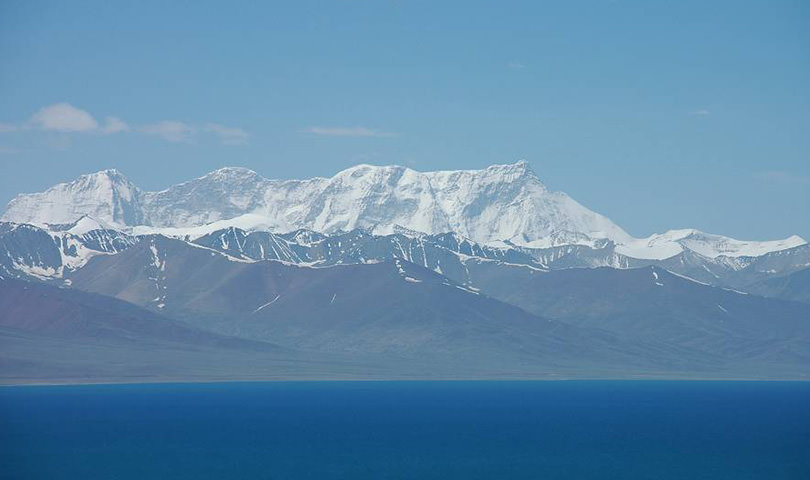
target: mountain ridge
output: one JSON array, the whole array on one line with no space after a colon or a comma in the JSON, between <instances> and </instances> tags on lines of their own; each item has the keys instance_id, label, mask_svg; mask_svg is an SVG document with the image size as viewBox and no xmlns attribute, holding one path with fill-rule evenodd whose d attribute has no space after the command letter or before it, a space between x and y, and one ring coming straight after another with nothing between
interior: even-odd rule
<instances>
[{"instance_id":1,"label":"mountain ridge","mask_svg":"<svg viewBox=\"0 0 810 480\"><path fill-rule=\"evenodd\" d=\"M72 225L62 225L55 231L26 224L0 223L0 273L15 278L32 278L60 283L67 283L70 272L80 269L94 256L118 254L138 243L157 237L173 238L226 256L233 261L250 262L273 260L307 266L327 267L332 265L365 264L399 259L421 265L464 285L478 287L479 275L488 275L491 268L543 272L576 268L608 267L622 269L656 266L710 285L754 293L762 282L792 274L810 268L810 245L806 244L757 256L708 258L688 249L665 260L637 259L618 253L616 245L608 240L595 248L579 245L535 249L511 245L490 246L477 243L456 233L429 235L407 231L378 236L362 229L328 235L303 229L279 235L262 229L248 230L218 222L209 229L172 230L171 234L146 231L123 233L85 216ZM788 295L784 289L767 289L774 296Z\"/></svg>"},{"instance_id":2,"label":"mountain ridge","mask_svg":"<svg viewBox=\"0 0 810 480\"><path fill-rule=\"evenodd\" d=\"M633 238L609 219L582 206L564 192L552 192L543 184L526 161L494 166L478 170L419 172L406 167L361 164L346 169L329 178L319 177L303 180L269 180L249 168L226 167L156 192L142 191L117 170L111 169L81 176L72 182L61 183L44 192L18 195L9 204L0 220L42 226L71 224L84 217L91 217L100 224L126 231L182 236L188 232L228 226L282 233L306 229L328 234L360 228L382 235L404 231L438 234L453 232L481 244L496 246L509 245L532 248L550 248L568 245L581 245L595 248L607 241L615 243L617 253L633 258L663 260L689 250L711 258L757 256L806 244L805 240L795 235L786 239L766 242L742 241L689 229L674 230L644 238Z\"/></svg>"}]
</instances>

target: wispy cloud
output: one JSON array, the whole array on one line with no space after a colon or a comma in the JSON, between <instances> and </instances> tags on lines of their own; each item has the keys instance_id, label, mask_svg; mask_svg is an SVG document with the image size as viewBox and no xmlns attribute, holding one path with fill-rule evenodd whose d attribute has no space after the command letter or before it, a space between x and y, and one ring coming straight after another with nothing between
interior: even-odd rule
<instances>
[{"instance_id":1,"label":"wispy cloud","mask_svg":"<svg viewBox=\"0 0 810 480\"><path fill-rule=\"evenodd\" d=\"M699 109L691 112L691 115L700 116L707 116L711 114L711 112L707 109Z\"/></svg>"},{"instance_id":2,"label":"wispy cloud","mask_svg":"<svg viewBox=\"0 0 810 480\"><path fill-rule=\"evenodd\" d=\"M508 68L514 70L522 70L526 68L526 65L522 63L518 62L509 62L507 65Z\"/></svg>"},{"instance_id":3,"label":"wispy cloud","mask_svg":"<svg viewBox=\"0 0 810 480\"><path fill-rule=\"evenodd\" d=\"M130 131L130 128L128 124L122 120L116 117L107 117L105 120L105 124L102 131L106 134L110 134Z\"/></svg>"},{"instance_id":4,"label":"wispy cloud","mask_svg":"<svg viewBox=\"0 0 810 480\"><path fill-rule=\"evenodd\" d=\"M151 124L138 127L138 131L145 134L158 136L170 142L189 142L196 131L196 129L180 121L171 121L167 120Z\"/></svg>"},{"instance_id":5,"label":"wispy cloud","mask_svg":"<svg viewBox=\"0 0 810 480\"><path fill-rule=\"evenodd\" d=\"M18 153L18 150L13 148L2 146L0 146L0 155L10 155Z\"/></svg>"},{"instance_id":6,"label":"wispy cloud","mask_svg":"<svg viewBox=\"0 0 810 480\"><path fill-rule=\"evenodd\" d=\"M770 182L783 184L806 185L810 185L810 176L802 175L782 170L770 171L760 172L754 175L758 178Z\"/></svg>"},{"instance_id":7,"label":"wispy cloud","mask_svg":"<svg viewBox=\"0 0 810 480\"><path fill-rule=\"evenodd\" d=\"M0 133L8 133L15 132L19 130L19 126L9 123L0 123Z\"/></svg>"},{"instance_id":8,"label":"wispy cloud","mask_svg":"<svg viewBox=\"0 0 810 480\"><path fill-rule=\"evenodd\" d=\"M99 121L89 112L65 102L61 102L41 108L25 122L19 124L9 123L0 123L0 133L10 133L25 130L36 130L57 133L65 137L58 139L62 149L70 145L69 134L90 134L109 135L133 131L144 134L157 136L171 142L190 142L198 135L209 134L224 144L232 145L245 144L249 136L245 130L216 123L207 123L195 125L173 120L165 120L133 127L119 117L106 116L103 123Z\"/></svg>"},{"instance_id":9,"label":"wispy cloud","mask_svg":"<svg viewBox=\"0 0 810 480\"><path fill-rule=\"evenodd\" d=\"M386 132L359 126L357 127L312 127L305 130L305 132L317 135L324 136L355 137L389 137L396 136L396 134L390 132Z\"/></svg>"},{"instance_id":10,"label":"wispy cloud","mask_svg":"<svg viewBox=\"0 0 810 480\"><path fill-rule=\"evenodd\" d=\"M169 142L190 142L206 133L211 134L223 144L228 145L241 145L247 143L249 135L246 131L240 128L226 126L221 124L213 123L207 123L200 126L188 124L180 121L168 120L138 127L137 130L141 133L160 137Z\"/></svg>"},{"instance_id":11,"label":"wispy cloud","mask_svg":"<svg viewBox=\"0 0 810 480\"><path fill-rule=\"evenodd\" d=\"M240 128L232 127L214 123L209 123L203 126L204 131L213 133L220 139L223 144L230 145L238 145L247 143L249 135L247 132Z\"/></svg>"}]
</instances>

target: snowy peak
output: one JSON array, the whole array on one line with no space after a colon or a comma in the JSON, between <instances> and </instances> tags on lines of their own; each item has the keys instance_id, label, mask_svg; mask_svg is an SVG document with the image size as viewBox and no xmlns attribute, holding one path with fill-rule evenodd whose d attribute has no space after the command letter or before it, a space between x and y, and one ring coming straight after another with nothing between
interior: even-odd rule
<instances>
[{"instance_id":1,"label":"snowy peak","mask_svg":"<svg viewBox=\"0 0 810 480\"><path fill-rule=\"evenodd\" d=\"M203 176L168 188L159 192L144 192L143 199L145 225L160 227L187 227L198 226L213 222L232 218L253 212L262 205L264 193L270 182L252 170L236 167L227 167L209 173Z\"/></svg>"},{"instance_id":2,"label":"snowy peak","mask_svg":"<svg viewBox=\"0 0 810 480\"><path fill-rule=\"evenodd\" d=\"M599 249L615 244L615 253L638 259L666 259L687 251L709 258L757 256L806 243L798 236L771 242L746 242L692 230L675 230L641 239L633 238L611 220L583 206L563 192L550 192L525 160L513 164L495 165L479 170L421 172L402 166L359 165L343 170L332 177L303 180L270 180L247 168L226 167L158 192L142 192L116 170L105 170L54 186L45 192L18 196L9 205L1 220L87 230L93 228L86 215L102 226L125 227L133 233L163 233L173 236L196 238L232 225L249 232L261 230L279 233L306 230L328 235L358 229L377 235L403 234L411 237L452 233L476 243L493 247L522 247L544 249L570 245Z\"/></svg>"},{"instance_id":3,"label":"snowy peak","mask_svg":"<svg viewBox=\"0 0 810 480\"><path fill-rule=\"evenodd\" d=\"M40 225L72 224L87 214L110 224L131 225L141 223L143 219L139 202L140 192L137 187L115 169L109 169L91 174L83 175L71 182L59 184L42 193L19 195L9 203L6 211L0 220Z\"/></svg>"},{"instance_id":4,"label":"snowy peak","mask_svg":"<svg viewBox=\"0 0 810 480\"><path fill-rule=\"evenodd\" d=\"M83 175L72 182L58 185L55 188L65 185L72 191L85 191L96 192L102 195L111 195L119 193L127 200L131 200L136 188L125 176L116 169L107 169L97 172Z\"/></svg>"},{"instance_id":5,"label":"snowy peak","mask_svg":"<svg viewBox=\"0 0 810 480\"><path fill-rule=\"evenodd\" d=\"M96 219L88 215L84 215L69 227L66 231L71 234L76 235L83 235L96 230L114 230L115 228L105 222Z\"/></svg>"},{"instance_id":6,"label":"snowy peak","mask_svg":"<svg viewBox=\"0 0 810 480\"><path fill-rule=\"evenodd\" d=\"M673 257L685 251L690 251L704 257L714 259L722 257L734 258L745 257L758 257L769 253L793 248L808 243L796 234L783 240L767 241L743 241L719 235L710 234L692 229L671 230L663 234L656 234L644 239L634 239L617 246L616 252L633 258L662 260Z\"/></svg>"},{"instance_id":7,"label":"snowy peak","mask_svg":"<svg viewBox=\"0 0 810 480\"><path fill-rule=\"evenodd\" d=\"M250 169L241 167L224 167L211 172L188 183L192 183L197 185L206 184L214 185L218 184L231 186L245 184L259 184L268 180L256 172Z\"/></svg>"},{"instance_id":8,"label":"snowy peak","mask_svg":"<svg viewBox=\"0 0 810 480\"><path fill-rule=\"evenodd\" d=\"M721 236L694 231L678 240L681 245L699 254L712 258L723 256L728 257L755 257L772 252L792 248L807 243L801 237L794 235L783 240L767 241L743 241Z\"/></svg>"},{"instance_id":9,"label":"snowy peak","mask_svg":"<svg viewBox=\"0 0 810 480\"><path fill-rule=\"evenodd\" d=\"M499 177L508 182L514 181L520 179L524 179L529 178L534 181L543 188L545 187L528 162L524 160L521 160L513 164L503 164L491 165L485 169L488 175L497 178Z\"/></svg>"},{"instance_id":10,"label":"snowy peak","mask_svg":"<svg viewBox=\"0 0 810 480\"><path fill-rule=\"evenodd\" d=\"M223 167L213 171L204 176L203 178L208 177L259 177L260 175L256 172L250 169L243 167Z\"/></svg>"}]
</instances>

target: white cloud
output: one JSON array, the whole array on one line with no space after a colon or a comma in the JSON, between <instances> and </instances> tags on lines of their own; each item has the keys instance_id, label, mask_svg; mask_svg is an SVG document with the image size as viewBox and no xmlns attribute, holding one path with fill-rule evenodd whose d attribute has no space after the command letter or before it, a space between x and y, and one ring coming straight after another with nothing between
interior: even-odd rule
<instances>
[{"instance_id":1,"label":"white cloud","mask_svg":"<svg viewBox=\"0 0 810 480\"><path fill-rule=\"evenodd\" d=\"M363 137L390 137L396 134L357 126L359 127L312 127L305 130L305 132L323 136Z\"/></svg>"},{"instance_id":2,"label":"white cloud","mask_svg":"<svg viewBox=\"0 0 810 480\"><path fill-rule=\"evenodd\" d=\"M75 107L67 103L57 103L43 108L33 115L31 119L31 123L44 130L50 130L62 132L91 132L98 129L98 122L86 111Z\"/></svg>"},{"instance_id":3,"label":"white cloud","mask_svg":"<svg viewBox=\"0 0 810 480\"><path fill-rule=\"evenodd\" d=\"M190 140L192 135L196 132L196 129L180 121L163 121L143 126L137 130L145 134L159 136L170 142L185 142Z\"/></svg>"},{"instance_id":4,"label":"white cloud","mask_svg":"<svg viewBox=\"0 0 810 480\"><path fill-rule=\"evenodd\" d=\"M203 128L205 131L213 133L219 137L223 144L232 145L245 144L249 136L247 132L240 128L232 127L214 123L207 123Z\"/></svg>"},{"instance_id":5,"label":"white cloud","mask_svg":"<svg viewBox=\"0 0 810 480\"><path fill-rule=\"evenodd\" d=\"M67 134L78 133L86 133L107 135L135 130L141 133L158 136L170 142L190 142L197 134L210 134L223 143L229 145L245 144L250 136L244 129L214 123L192 125L179 121L165 120L136 127L132 127L119 117L107 116L102 124L88 112L65 102L61 102L41 108L25 124L0 123L0 134L20 131L33 128L44 131L57 132L63 135L57 141L63 150L71 143Z\"/></svg>"},{"instance_id":6,"label":"white cloud","mask_svg":"<svg viewBox=\"0 0 810 480\"><path fill-rule=\"evenodd\" d=\"M507 64L508 68L515 70L521 70L526 68L526 65L522 63L516 62L511 62Z\"/></svg>"},{"instance_id":7,"label":"white cloud","mask_svg":"<svg viewBox=\"0 0 810 480\"><path fill-rule=\"evenodd\" d=\"M131 130L130 129L129 125L122 120L116 117L106 117L104 126L102 132L108 134L123 132Z\"/></svg>"},{"instance_id":8,"label":"white cloud","mask_svg":"<svg viewBox=\"0 0 810 480\"><path fill-rule=\"evenodd\" d=\"M707 116L711 114L711 113L709 110L705 109L699 109L692 112L691 113L692 115L701 116Z\"/></svg>"}]
</instances>

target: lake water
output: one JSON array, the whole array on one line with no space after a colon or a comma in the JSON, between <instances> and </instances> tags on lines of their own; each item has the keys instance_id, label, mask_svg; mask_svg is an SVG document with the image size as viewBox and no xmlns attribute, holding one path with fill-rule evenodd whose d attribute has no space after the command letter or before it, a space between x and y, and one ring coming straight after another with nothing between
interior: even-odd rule
<instances>
[{"instance_id":1,"label":"lake water","mask_svg":"<svg viewBox=\"0 0 810 480\"><path fill-rule=\"evenodd\" d=\"M494 479L810 479L810 383L768 382L284 382L280 383L128 385L0 388L0 478L27 479Z\"/></svg>"}]
</instances>

